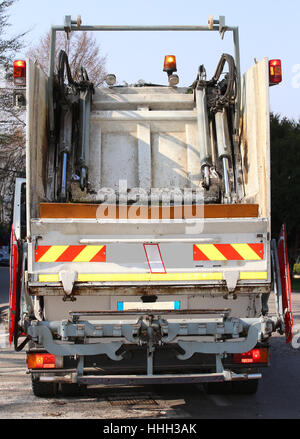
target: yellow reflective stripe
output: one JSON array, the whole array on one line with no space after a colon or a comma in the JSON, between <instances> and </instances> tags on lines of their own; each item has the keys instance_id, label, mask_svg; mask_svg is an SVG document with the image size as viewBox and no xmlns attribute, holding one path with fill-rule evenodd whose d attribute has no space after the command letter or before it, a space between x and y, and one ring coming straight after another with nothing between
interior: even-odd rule
<instances>
[{"instance_id":1,"label":"yellow reflective stripe","mask_svg":"<svg viewBox=\"0 0 300 439\"><path fill-rule=\"evenodd\" d=\"M168 273L164 274L152 273L137 273L99 274L78 274L78 282L93 282L116 281L172 281L215 280L223 280L223 274L214 272L215 273L206 272L208 273ZM268 276L268 272L240 272L240 280L267 280ZM39 276L39 282L59 282L59 274L43 274Z\"/></svg>"},{"instance_id":2,"label":"yellow reflective stripe","mask_svg":"<svg viewBox=\"0 0 300 439\"><path fill-rule=\"evenodd\" d=\"M112 282L121 281L178 281L217 280L222 280L223 276L221 272L215 273L208 272L206 273L168 273L164 274L154 273L120 273L116 274L112 273L108 274L107 273L97 274L89 273L91 274L78 274L78 282L101 282L114 281ZM59 282L59 274L52 274L44 275L39 275L39 282Z\"/></svg>"},{"instance_id":3,"label":"yellow reflective stripe","mask_svg":"<svg viewBox=\"0 0 300 439\"><path fill-rule=\"evenodd\" d=\"M197 246L205 255L209 260L218 261L223 260L227 260L225 256L213 245L215 244L198 244Z\"/></svg>"},{"instance_id":4,"label":"yellow reflective stripe","mask_svg":"<svg viewBox=\"0 0 300 439\"><path fill-rule=\"evenodd\" d=\"M238 244L231 244L231 245L241 256L244 260L261 260L260 256L253 250L251 248L248 244L244 244L240 243Z\"/></svg>"},{"instance_id":5,"label":"yellow reflective stripe","mask_svg":"<svg viewBox=\"0 0 300 439\"><path fill-rule=\"evenodd\" d=\"M59 275L57 274L47 274L43 275L39 275L39 282L59 282Z\"/></svg>"},{"instance_id":6,"label":"yellow reflective stripe","mask_svg":"<svg viewBox=\"0 0 300 439\"><path fill-rule=\"evenodd\" d=\"M122 273L118 274L78 274L78 281L80 282L97 281L101 282L102 281L181 281L204 280L222 280L222 273L161 273Z\"/></svg>"},{"instance_id":7,"label":"yellow reflective stripe","mask_svg":"<svg viewBox=\"0 0 300 439\"><path fill-rule=\"evenodd\" d=\"M56 246L51 246L44 255L40 258L38 262L52 262L57 260L64 252L69 246L67 245L60 245Z\"/></svg>"},{"instance_id":8,"label":"yellow reflective stripe","mask_svg":"<svg viewBox=\"0 0 300 439\"><path fill-rule=\"evenodd\" d=\"M268 273L266 272L240 272L240 279L243 280L267 280L268 276Z\"/></svg>"},{"instance_id":9,"label":"yellow reflective stripe","mask_svg":"<svg viewBox=\"0 0 300 439\"><path fill-rule=\"evenodd\" d=\"M87 262L91 260L103 247L103 245L95 245L91 246L87 246L77 255L75 259L73 259L73 262Z\"/></svg>"}]
</instances>

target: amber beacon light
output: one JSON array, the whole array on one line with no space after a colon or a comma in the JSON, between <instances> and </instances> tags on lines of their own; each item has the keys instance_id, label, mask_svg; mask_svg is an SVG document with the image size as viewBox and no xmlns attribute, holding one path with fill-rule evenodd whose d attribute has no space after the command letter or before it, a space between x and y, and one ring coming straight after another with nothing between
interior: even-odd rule
<instances>
[{"instance_id":1,"label":"amber beacon light","mask_svg":"<svg viewBox=\"0 0 300 439\"><path fill-rule=\"evenodd\" d=\"M171 74L176 71L177 71L176 62L176 57L173 55L166 55L164 61L164 67L163 71L168 72L166 73Z\"/></svg>"},{"instance_id":2,"label":"amber beacon light","mask_svg":"<svg viewBox=\"0 0 300 439\"><path fill-rule=\"evenodd\" d=\"M282 82L282 71L281 60L277 59L274 59L269 61L269 83L270 85L274 85L278 84Z\"/></svg>"},{"instance_id":3,"label":"amber beacon light","mask_svg":"<svg viewBox=\"0 0 300 439\"><path fill-rule=\"evenodd\" d=\"M15 60L13 64L13 74L14 84L17 85L25 86L26 84L26 62L23 60Z\"/></svg>"}]
</instances>

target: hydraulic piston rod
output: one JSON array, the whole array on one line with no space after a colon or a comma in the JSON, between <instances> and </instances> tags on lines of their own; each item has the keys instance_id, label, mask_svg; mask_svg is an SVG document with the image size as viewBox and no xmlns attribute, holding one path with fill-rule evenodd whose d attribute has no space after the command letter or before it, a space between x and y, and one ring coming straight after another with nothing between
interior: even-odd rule
<instances>
[{"instance_id":1,"label":"hydraulic piston rod","mask_svg":"<svg viewBox=\"0 0 300 439\"><path fill-rule=\"evenodd\" d=\"M229 134L227 114L225 107L222 111L218 111L215 115L216 131L217 140L218 158L222 161L224 180L224 197L226 202L230 202L231 196L231 192L229 174L229 164L231 160L231 143Z\"/></svg>"},{"instance_id":2,"label":"hydraulic piston rod","mask_svg":"<svg viewBox=\"0 0 300 439\"><path fill-rule=\"evenodd\" d=\"M211 142L210 137L207 110L207 104L206 93L205 88L200 88L196 89L196 101L197 113L198 133L200 152L201 169L203 173L204 177L203 182L203 186L208 189L210 185L210 178L209 178L211 162L212 162Z\"/></svg>"}]
</instances>

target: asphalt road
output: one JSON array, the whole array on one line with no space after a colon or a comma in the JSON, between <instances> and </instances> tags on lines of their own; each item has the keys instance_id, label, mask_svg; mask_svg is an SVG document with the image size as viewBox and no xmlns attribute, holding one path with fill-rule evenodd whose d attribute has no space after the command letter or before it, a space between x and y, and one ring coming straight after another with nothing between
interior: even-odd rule
<instances>
[{"instance_id":1,"label":"asphalt road","mask_svg":"<svg viewBox=\"0 0 300 439\"><path fill-rule=\"evenodd\" d=\"M260 383L258 393L250 396L240 395L208 395L201 385L185 385L126 387L121 388L103 387L88 388L86 393L79 397L64 397L58 395L54 398L37 398L32 394L30 377L25 373L25 352L15 353L8 344L3 321L0 331L0 419L85 419L118 420L122 419L131 420L139 419L166 420L173 422L179 419L188 421L194 419L300 419L300 349L295 349L290 345L286 345L284 337L276 335L271 340L271 367L263 370L263 378ZM0 267L0 309L6 306L8 299L8 270ZM300 325L300 293L293 293L293 306L295 323ZM271 303L271 312L275 309Z\"/></svg>"}]
</instances>

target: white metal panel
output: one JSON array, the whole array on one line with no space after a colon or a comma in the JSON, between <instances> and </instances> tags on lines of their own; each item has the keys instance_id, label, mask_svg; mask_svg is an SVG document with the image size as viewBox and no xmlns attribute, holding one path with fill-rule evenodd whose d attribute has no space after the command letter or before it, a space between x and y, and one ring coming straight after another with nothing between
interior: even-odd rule
<instances>
[{"instance_id":1,"label":"white metal panel","mask_svg":"<svg viewBox=\"0 0 300 439\"><path fill-rule=\"evenodd\" d=\"M116 131L117 132L103 133L102 137L101 174L101 186L112 188L119 190L119 181L127 181L127 187L138 187L138 144L136 132L131 133Z\"/></svg>"},{"instance_id":2,"label":"white metal panel","mask_svg":"<svg viewBox=\"0 0 300 439\"><path fill-rule=\"evenodd\" d=\"M187 94L183 88L181 93L176 89L159 87L135 88L125 88L110 89L96 89L93 99L93 110L108 110L106 109L117 110L123 109L132 110L140 106L147 106L151 108L151 110L160 110L170 109L170 105L174 109L193 109L194 105L194 101L193 94Z\"/></svg>"},{"instance_id":3,"label":"white metal panel","mask_svg":"<svg viewBox=\"0 0 300 439\"><path fill-rule=\"evenodd\" d=\"M113 121L118 122L122 121L139 120L157 120L166 121L171 120L171 121L175 120L179 121L183 120L192 121L196 120L197 116L196 112L194 110L186 111L188 110L176 111L134 111L135 110L127 111L126 110L122 111L113 110L111 111L93 111L91 114L91 120L106 121Z\"/></svg>"},{"instance_id":4,"label":"white metal panel","mask_svg":"<svg viewBox=\"0 0 300 439\"><path fill-rule=\"evenodd\" d=\"M151 186L151 140L150 127L149 123L139 123L137 126L138 148L138 175L139 187L150 190Z\"/></svg>"},{"instance_id":5,"label":"white metal panel","mask_svg":"<svg viewBox=\"0 0 300 439\"><path fill-rule=\"evenodd\" d=\"M48 147L47 136L47 77L30 59L25 60L27 64L26 110L26 161L27 191L27 199L31 201L27 205L27 218L35 217L39 217L39 203L40 199L45 197L45 192L44 183L46 178L45 173L46 167L47 145ZM28 238L30 235L30 230L28 230Z\"/></svg>"},{"instance_id":6,"label":"white metal panel","mask_svg":"<svg viewBox=\"0 0 300 439\"><path fill-rule=\"evenodd\" d=\"M95 192L101 189L101 183L102 155L102 131L100 127L96 124L91 122L90 125L90 143L89 166L89 179L91 186Z\"/></svg>"},{"instance_id":7,"label":"white metal panel","mask_svg":"<svg viewBox=\"0 0 300 439\"><path fill-rule=\"evenodd\" d=\"M187 171L188 179L192 188L198 188L200 184L201 176L200 148L197 134L197 127L196 123L186 123L186 134L187 156Z\"/></svg>"},{"instance_id":8,"label":"white metal panel","mask_svg":"<svg viewBox=\"0 0 300 439\"><path fill-rule=\"evenodd\" d=\"M187 155L185 126L183 126L183 132L166 132L156 133L152 135L151 143L152 145L152 171L153 179L152 186L156 188L176 188L189 187L190 185L187 176Z\"/></svg>"},{"instance_id":9,"label":"white metal panel","mask_svg":"<svg viewBox=\"0 0 300 439\"><path fill-rule=\"evenodd\" d=\"M83 201L91 201L101 198L101 188L119 189L119 180L125 180L128 189L139 187L148 191L152 188L181 188L198 186L200 178L200 167L199 148L196 129L196 114L193 94L188 94L186 89L182 88L158 87L122 87L114 89L96 90L91 115L90 158L89 177L94 191L94 195L79 191L73 186L72 190L73 198Z\"/></svg>"},{"instance_id":10,"label":"white metal panel","mask_svg":"<svg viewBox=\"0 0 300 439\"><path fill-rule=\"evenodd\" d=\"M182 309L198 309L231 308L231 316L240 317L254 317L260 314L261 310L260 296L254 297L251 295L239 295L237 300L223 298L221 295L207 296L200 294L198 290L193 294L187 294L183 286L182 294L164 295L160 295L158 300L164 302L180 300ZM70 312L98 310L106 311L110 310L117 311L117 301L133 302L137 302L138 296L122 295L116 290L117 294L97 296L90 295L86 296L77 296L75 302L64 302L60 296L44 296L45 308L45 320L59 320L68 319ZM138 317L130 316L122 316L122 320L132 320L136 321ZM102 316L100 320L104 321L108 319L113 320L111 316ZM95 320L100 317L90 317L89 320ZM115 317L116 322L120 322L120 317ZM175 315L172 319L176 319Z\"/></svg>"},{"instance_id":11,"label":"white metal panel","mask_svg":"<svg viewBox=\"0 0 300 439\"><path fill-rule=\"evenodd\" d=\"M270 214L270 137L269 92L268 59L265 58L250 68L243 77L243 92L242 113L243 121L242 146L243 172L245 191L245 202L253 202L259 204L259 216L269 218Z\"/></svg>"}]
</instances>

